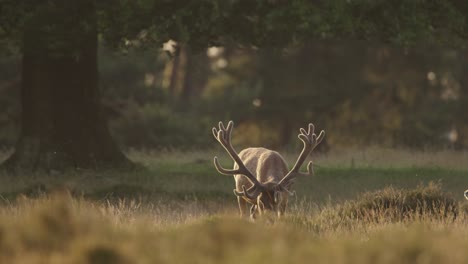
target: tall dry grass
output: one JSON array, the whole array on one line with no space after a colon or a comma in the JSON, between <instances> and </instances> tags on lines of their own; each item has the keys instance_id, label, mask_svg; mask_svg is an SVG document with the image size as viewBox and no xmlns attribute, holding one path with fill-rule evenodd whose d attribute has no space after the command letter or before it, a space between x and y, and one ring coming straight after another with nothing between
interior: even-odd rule
<instances>
[{"instance_id":1,"label":"tall dry grass","mask_svg":"<svg viewBox=\"0 0 468 264\"><path fill-rule=\"evenodd\" d=\"M389 188L381 191L364 194L358 199L343 204L331 205L322 208L312 207L304 201L296 203L285 217L279 220L272 215L266 215L254 223L246 219L238 219L235 210L218 207L207 213L204 203L196 201L178 201L179 209L160 203L143 204L135 200L95 201L74 197L64 189L33 199L23 196L0 207L0 263L251 263L454 263L466 263L468 259L468 219L462 205L454 201L435 184L418 189L398 190ZM445 210L448 206L456 211L456 217Z\"/></svg>"},{"instance_id":2,"label":"tall dry grass","mask_svg":"<svg viewBox=\"0 0 468 264\"><path fill-rule=\"evenodd\" d=\"M468 263L468 229L467 204L461 195L467 187L465 153L454 152L440 153L417 153L389 150L366 150L364 155L358 151L334 152L314 157L317 168L315 177L301 178L296 186L298 196L292 197L287 215L280 219L268 214L254 222L237 218L237 207L232 191L234 185L232 178L216 174L211 162L214 151L177 152L131 152L130 157L147 166L148 170L134 173L106 172L69 172L56 175L0 175L0 263L312 263ZM287 159L293 161L296 154L289 153ZM426 184L434 180L438 184ZM232 162L226 158L222 162Z\"/></svg>"}]
</instances>

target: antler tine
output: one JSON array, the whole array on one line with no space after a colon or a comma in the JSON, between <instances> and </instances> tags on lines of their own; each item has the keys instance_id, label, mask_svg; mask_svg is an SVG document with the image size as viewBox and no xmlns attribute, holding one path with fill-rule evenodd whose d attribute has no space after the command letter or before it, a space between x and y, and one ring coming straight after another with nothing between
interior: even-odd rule
<instances>
[{"instance_id":1,"label":"antler tine","mask_svg":"<svg viewBox=\"0 0 468 264\"><path fill-rule=\"evenodd\" d=\"M318 138L317 136L315 142L315 143L313 147L314 148L319 144L321 143L325 136L325 132L323 129L319 134Z\"/></svg>"},{"instance_id":2,"label":"antler tine","mask_svg":"<svg viewBox=\"0 0 468 264\"><path fill-rule=\"evenodd\" d=\"M215 137L218 141L225 149L238 166L238 169L229 170L222 168L216 156L214 159L214 163L217 170L221 173L226 175L230 175L241 174L245 176L253 183L254 187L258 188L263 189L264 187L248 169L239 157L237 153L234 149L231 143L231 137L234 124L233 121L229 121L226 128L223 123L219 121L219 131L215 128L212 129L213 133Z\"/></svg>"},{"instance_id":3,"label":"antler tine","mask_svg":"<svg viewBox=\"0 0 468 264\"><path fill-rule=\"evenodd\" d=\"M226 169L221 166L218 160L217 156L215 156L214 159L214 163L215 167L221 174L228 175L242 174L242 170L241 172L238 168L237 170L231 169Z\"/></svg>"},{"instance_id":4,"label":"antler tine","mask_svg":"<svg viewBox=\"0 0 468 264\"><path fill-rule=\"evenodd\" d=\"M312 151L323 139L325 135L325 131L323 130L320 132L318 138L315 132L315 126L311 123L309 123L307 132L304 128L300 128L300 132L298 138L302 141L304 145L302 150L296 162L291 170L287 174L278 184L281 185L289 185L288 181L289 182L299 174L300 174L299 170L301 166L307 157ZM313 174L313 163L309 162L308 166L307 164L308 174Z\"/></svg>"},{"instance_id":5,"label":"antler tine","mask_svg":"<svg viewBox=\"0 0 468 264\"><path fill-rule=\"evenodd\" d=\"M286 192L287 193L291 196L295 196L296 195L296 191L289 191L289 189L284 186L283 186L281 190Z\"/></svg>"},{"instance_id":6,"label":"antler tine","mask_svg":"<svg viewBox=\"0 0 468 264\"><path fill-rule=\"evenodd\" d=\"M242 185L242 190L244 190L240 192L235 189L233 191L236 196L244 196L248 198L248 199L255 200L256 198L260 192L259 190L258 192L258 187L256 192L253 193L255 194L249 194L249 192L253 187L252 187L247 190L245 186L246 185Z\"/></svg>"},{"instance_id":7,"label":"antler tine","mask_svg":"<svg viewBox=\"0 0 468 264\"><path fill-rule=\"evenodd\" d=\"M307 172L308 174L313 176L315 174L313 168L313 163L314 162L310 161L307 166Z\"/></svg>"}]
</instances>

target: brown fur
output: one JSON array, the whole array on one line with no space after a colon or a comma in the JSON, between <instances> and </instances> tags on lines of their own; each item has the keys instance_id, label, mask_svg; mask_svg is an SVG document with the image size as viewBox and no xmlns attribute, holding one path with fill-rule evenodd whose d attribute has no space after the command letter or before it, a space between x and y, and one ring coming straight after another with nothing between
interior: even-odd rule
<instances>
[{"instance_id":1,"label":"brown fur","mask_svg":"<svg viewBox=\"0 0 468 264\"><path fill-rule=\"evenodd\" d=\"M247 168L252 172L259 182L263 183L270 187L272 191L282 178L287 174L288 170L287 164L283 157L278 152L264 148L249 148L242 150L239 154L239 156ZM284 214L287 205L288 197L287 193L282 192L277 204L274 200L274 191L262 193L261 199L266 209L275 210L280 215ZM234 176L236 184L236 189L239 193L243 190L241 186L245 186L248 190L253 184L242 174L236 174ZM239 196L238 199L240 214L244 215L246 207L246 202L253 205L257 205L258 201ZM234 169L238 169L240 167L234 162Z\"/></svg>"},{"instance_id":2,"label":"brown fur","mask_svg":"<svg viewBox=\"0 0 468 264\"><path fill-rule=\"evenodd\" d=\"M292 184L299 173L299 169L312 150L324 139L325 133L323 129L318 136L314 133L314 126L310 123L308 126L308 130L301 128L298 137L304 144L303 149L292 169L288 171L288 167L284 159L278 152L263 148L249 148L245 149L238 154L231 145L231 136L234 123L231 120L225 128L223 122L219 122L219 129L213 127L213 135L224 148L235 162L233 170L225 169L219 164L217 157L214 158L214 164L216 168L221 174L234 176L236 183L236 189L233 190L237 197L241 216L245 214L247 204L251 204L250 211L250 216L254 219L256 211L261 214L266 210L271 210L276 212L279 216L283 215L286 209L289 195L293 194L290 190ZM313 174L312 161L307 166L308 170L308 174Z\"/></svg>"}]
</instances>

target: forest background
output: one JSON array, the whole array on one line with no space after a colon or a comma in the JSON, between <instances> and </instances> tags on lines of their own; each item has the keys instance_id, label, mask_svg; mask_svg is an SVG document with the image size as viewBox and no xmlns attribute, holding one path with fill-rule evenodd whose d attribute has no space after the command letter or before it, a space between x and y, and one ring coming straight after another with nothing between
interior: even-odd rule
<instances>
[{"instance_id":1,"label":"forest background","mask_svg":"<svg viewBox=\"0 0 468 264\"><path fill-rule=\"evenodd\" d=\"M393 148L430 149L438 148L465 149L468 145L468 92L468 63L466 17L468 6L464 1L340 1L322 2L296 1L290 4L282 1L208 1L188 3L165 1L122 1L118 6L109 2L94 5L92 1L83 1L70 6L60 2L41 2L36 9L29 2L5 1L2 10L0 74L0 148L17 150L6 163L11 167L66 167L72 163L76 167L98 167L126 162L108 135L106 121L119 146L124 149L209 149L215 145L210 130L219 120L234 120L236 124L235 144L242 146L260 145L276 149L297 147L296 129L310 122L327 131L326 141L320 147L325 151L331 148L376 145Z\"/></svg>"},{"instance_id":2,"label":"forest background","mask_svg":"<svg viewBox=\"0 0 468 264\"><path fill-rule=\"evenodd\" d=\"M163 51L157 48L122 51L111 51L101 44L99 50L100 87L104 109L113 136L124 149L182 148L187 150L214 147L209 129L220 120L236 120L237 126L236 145L259 145L275 148L287 148L297 143L295 130L290 129L303 126L308 122L313 122L329 133L322 150L334 147L377 145L387 147L400 147L421 149L436 148L467 149L468 142L468 94L463 87L468 81L468 75L462 71L468 64L468 56L461 51L445 48L394 47L390 45L359 42L322 40L309 42L303 45L285 50L247 48L238 46L216 47L195 51L174 42L167 43ZM0 61L0 148L11 149L16 142L20 124L20 56L4 56Z\"/></svg>"}]
</instances>

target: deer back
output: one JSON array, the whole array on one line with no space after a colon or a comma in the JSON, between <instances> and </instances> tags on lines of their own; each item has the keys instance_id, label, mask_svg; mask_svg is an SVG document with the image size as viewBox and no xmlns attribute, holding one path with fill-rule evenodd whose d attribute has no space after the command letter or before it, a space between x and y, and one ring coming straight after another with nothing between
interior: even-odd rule
<instances>
[{"instance_id":1,"label":"deer back","mask_svg":"<svg viewBox=\"0 0 468 264\"><path fill-rule=\"evenodd\" d=\"M275 185L287 174L288 168L284 159L278 152L263 148L246 148L239 153L239 157L243 162L248 170L252 172L259 182L268 185ZM248 188L253 185L245 176L239 174L235 175L236 187L237 191L242 191L242 185ZM238 166L235 162L234 169L238 169Z\"/></svg>"}]
</instances>

